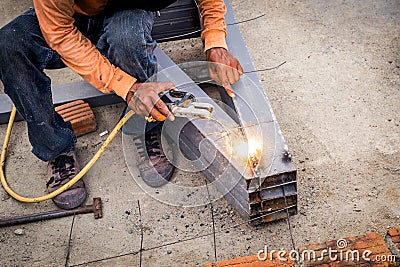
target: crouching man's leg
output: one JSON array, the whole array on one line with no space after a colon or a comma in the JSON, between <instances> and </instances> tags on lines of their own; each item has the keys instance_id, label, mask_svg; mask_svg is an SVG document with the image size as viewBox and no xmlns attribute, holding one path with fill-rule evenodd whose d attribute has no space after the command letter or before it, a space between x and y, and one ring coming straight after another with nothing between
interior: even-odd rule
<instances>
[{"instance_id":1,"label":"crouching man's leg","mask_svg":"<svg viewBox=\"0 0 400 267\"><path fill-rule=\"evenodd\" d=\"M0 30L0 78L3 83L5 92L12 100L18 111L27 122L29 139L32 146L32 151L40 160L49 161L49 180L47 184L48 191L52 192L73 178L79 170L73 150L75 146L76 139L70 123L64 122L61 116L55 112L52 100L51 85L50 79L43 71L46 67L57 68L64 67L58 54L48 47L41 33L34 9L30 10L16 18ZM81 180L67 191L53 198L54 203L62 209L72 209L82 204L87 196L84 184Z\"/></svg>"},{"instance_id":2,"label":"crouching man's leg","mask_svg":"<svg viewBox=\"0 0 400 267\"><path fill-rule=\"evenodd\" d=\"M154 50L156 46L156 42L152 40L151 33L155 17L155 13L138 9L132 10L119 11L109 15L105 22L104 33L101 37L97 45L98 49L115 65L136 78L140 82L144 82L154 78L157 68L156 58L154 54ZM157 187L167 183L171 178L174 171L174 167L168 160L163 151L169 148L161 147L161 123L147 123L146 120L139 116L134 116L124 127L124 132L132 135L135 140L138 165L142 179L150 186Z\"/></svg>"}]
</instances>

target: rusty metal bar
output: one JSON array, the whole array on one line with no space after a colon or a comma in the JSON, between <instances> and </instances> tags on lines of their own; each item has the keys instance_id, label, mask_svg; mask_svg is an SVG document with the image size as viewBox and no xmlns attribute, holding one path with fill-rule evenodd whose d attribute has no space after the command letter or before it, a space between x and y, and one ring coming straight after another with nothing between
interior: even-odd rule
<instances>
[{"instance_id":1,"label":"rusty metal bar","mask_svg":"<svg viewBox=\"0 0 400 267\"><path fill-rule=\"evenodd\" d=\"M27 215L19 216L11 218L6 218L0 219L0 228L3 227L34 222L64 217L79 214L93 213L96 220L103 217L101 198L97 198L93 198L93 204L84 206L69 210L57 210Z\"/></svg>"}]
</instances>

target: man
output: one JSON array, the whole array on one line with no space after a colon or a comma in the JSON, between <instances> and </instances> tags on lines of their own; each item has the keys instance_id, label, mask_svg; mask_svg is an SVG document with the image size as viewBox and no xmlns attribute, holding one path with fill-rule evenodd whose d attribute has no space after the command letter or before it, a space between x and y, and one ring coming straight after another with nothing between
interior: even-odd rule
<instances>
[{"instance_id":1,"label":"man","mask_svg":"<svg viewBox=\"0 0 400 267\"><path fill-rule=\"evenodd\" d=\"M47 183L48 192L52 192L73 178L79 171L74 149L76 138L70 124L65 122L54 110L50 86L50 80L43 71L67 66L76 72L97 89L105 93L114 92L125 100L131 109L143 117L151 115L157 121L175 118L157 95L161 92L174 86L170 82L145 82L156 72L156 59L153 53L156 44L150 36L155 17L155 12L171 4L173 0L33 0L34 8L16 18L0 30L0 77L4 85L5 93L9 95L19 112L27 122L29 139L32 145L32 152L43 161L49 161L49 179ZM222 0L199 0L198 4L202 17L204 49L208 61L225 64L211 70L211 76L224 86L231 97L235 95L230 85L237 81L242 73L242 69L238 61L228 52L225 40L226 35L224 18L225 6ZM146 166L152 165L166 182L171 178L174 168L167 160L160 144L160 131L151 130L147 133L142 143L138 145L138 162L140 171L146 176ZM84 182L82 180L52 200L61 209L72 209L82 204L87 196ZM145 151L149 156L143 156Z\"/></svg>"}]
</instances>

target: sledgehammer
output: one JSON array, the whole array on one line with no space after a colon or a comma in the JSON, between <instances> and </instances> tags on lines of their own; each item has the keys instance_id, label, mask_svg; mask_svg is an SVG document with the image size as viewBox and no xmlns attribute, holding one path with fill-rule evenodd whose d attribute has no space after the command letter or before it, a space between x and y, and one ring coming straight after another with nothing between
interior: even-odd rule
<instances>
[{"instance_id":1,"label":"sledgehammer","mask_svg":"<svg viewBox=\"0 0 400 267\"><path fill-rule=\"evenodd\" d=\"M45 220L70 216L76 214L94 213L94 218L97 219L102 218L102 207L101 198L93 198L93 204L84 206L69 210L58 210L40 213L9 218L5 219L0 219L0 227L4 227L9 226L33 222Z\"/></svg>"}]
</instances>

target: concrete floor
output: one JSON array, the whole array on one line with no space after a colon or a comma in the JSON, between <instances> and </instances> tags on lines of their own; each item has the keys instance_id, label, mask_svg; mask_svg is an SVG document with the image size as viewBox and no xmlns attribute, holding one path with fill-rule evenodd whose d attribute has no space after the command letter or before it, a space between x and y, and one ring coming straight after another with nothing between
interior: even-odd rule
<instances>
[{"instance_id":1,"label":"concrete floor","mask_svg":"<svg viewBox=\"0 0 400 267\"><path fill-rule=\"evenodd\" d=\"M325 1L319 0L287 1L231 0L237 20L244 20L265 13L265 17L239 25L258 70L273 67L284 61L288 62L277 69L259 74L298 169L299 214L291 218L296 246L352 236L374 231L383 235L389 227L400 227L400 117L398 113L400 106L400 2L395 0L389 1ZM104 200L104 219L96 220L90 215L76 216L70 246L69 265L100 266L137 266L140 260L139 255L134 253L140 249L140 224L138 210L139 200L144 228L143 247L151 250L143 252L142 266L169 266L198 265L215 260L214 251L218 260L254 254L266 245L271 249L291 249L291 244L286 221L281 221L254 228L245 223L224 198L212 203L217 233L215 248L213 235L165 246L157 247L200 234L212 233L211 212L210 205L191 208L170 206L152 199L138 187L127 168L122 150L122 137L117 137L106 152L85 177L89 190L90 198L98 196ZM0 266L60 266L65 264L72 217L0 229ZM31 155L25 122L17 122L14 128L7 165L9 181L13 188L22 195L36 196L45 193L46 165ZM104 140L99 133L113 128L124 107L119 104L94 109L99 127L97 132L79 138L77 148L79 160L85 164ZM198 39L161 45L176 63L202 59L201 43ZM16 202L0 190L0 217L7 217L55 209L52 203L24 204ZM31 6L31 2L5 0L0 3L1 26ZM68 70L48 72L55 85L80 79ZM174 177L175 182L198 183L205 180L201 174L192 175L179 170ZM87 262L129 253L129 255L93 263ZM0 125L0 139L4 137L5 125ZM15 235L15 229L23 229L23 235ZM228 229L230 225L244 223L239 227Z\"/></svg>"}]
</instances>

